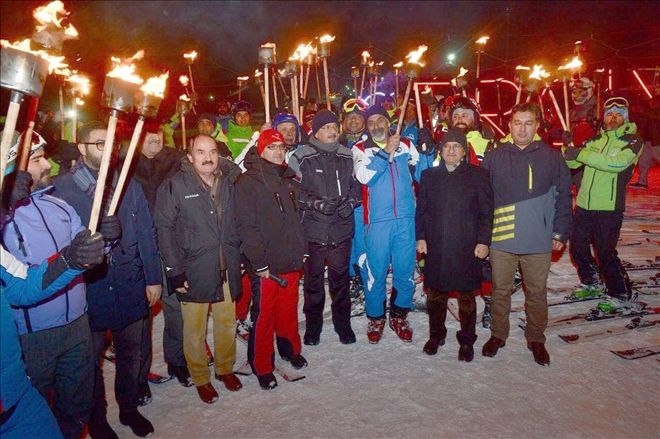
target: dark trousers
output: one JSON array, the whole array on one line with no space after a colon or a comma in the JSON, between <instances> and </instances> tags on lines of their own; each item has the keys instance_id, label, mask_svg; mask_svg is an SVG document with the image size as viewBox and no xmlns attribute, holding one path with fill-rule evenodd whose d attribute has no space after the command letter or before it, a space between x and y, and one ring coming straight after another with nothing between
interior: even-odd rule
<instances>
[{"instance_id":1,"label":"dark trousers","mask_svg":"<svg viewBox=\"0 0 660 439\"><path fill-rule=\"evenodd\" d=\"M115 352L115 396L120 412L128 412L137 410L137 396L139 376L141 361L141 351L143 320L139 319L120 330L111 331ZM105 340L105 331L94 331L92 335L94 350L94 358L96 362L96 369L92 413L90 423L101 422L106 416L106 399L102 368L102 354L106 347Z\"/></svg>"},{"instance_id":2,"label":"dark trousers","mask_svg":"<svg viewBox=\"0 0 660 439\"><path fill-rule=\"evenodd\" d=\"M445 340L447 332L445 324L447 311L447 304L449 297L449 292L445 292L432 289L427 290L427 310L429 317L429 338L440 340ZM477 339L476 330L476 307L475 292L459 292L458 297L460 326L461 328L457 333L457 339L460 345L473 345Z\"/></svg>"},{"instance_id":3,"label":"dark trousers","mask_svg":"<svg viewBox=\"0 0 660 439\"><path fill-rule=\"evenodd\" d=\"M304 266L304 304L303 308L306 318L306 333L315 336L319 336L321 332L323 323L323 312L325 301L325 293L324 276L326 262L328 267L329 294L332 301L332 319L336 333L341 334L350 328L350 317L351 307L348 269L351 249L351 238L335 246L318 244L309 242L309 257Z\"/></svg>"},{"instance_id":4,"label":"dark trousers","mask_svg":"<svg viewBox=\"0 0 660 439\"><path fill-rule=\"evenodd\" d=\"M183 345L183 320L181 310L181 305L175 293L169 294L165 287L161 297L161 303L163 311L164 322L163 339L163 349L164 359L168 366L181 367L186 366Z\"/></svg>"},{"instance_id":5,"label":"dark trousers","mask_svg":"<svg viewBox=\"0 0 660 439\"><path fill-rule=\"evenodd\" d=\"M89 419L92 406L92 395L94 384L94 362L92 338L86 313L79 318L64 326L21 335L21 344L27 372L34 386L49 404L65 438L80 438L83 430Z\"/></svg>"},{"instance_id":6,"label":"dark trousers","mask_svg":"<svg viewBox=\"0 0 660 439\"><path fill-rule=\"evenodd\" d=\"M620 261L616 248L622 224L623 213L619 211L588 211L577 207L574 214L573 229L570 245L570 254L575 265L581 282L585 284L591 284L598 281L598 268L604 279L608 294L612 296L624 298L629 295L630 288L627 274ZM591 249L592 242L595 249L597 260L592 256Z\"/></svg>"},{"instance_id":7,"label":"dark trousers","mask_svg":"<svg viewBox=\"0 0 660 439\"><path fill-rule=\"evenodd\" d=\"M139 387L148 385L148 377L152 361L152 325L153 319L150 308L148 316L142 319L143 326L142 329L141 352L141 360L138 385Z\"/></svg>"}]
</instances>

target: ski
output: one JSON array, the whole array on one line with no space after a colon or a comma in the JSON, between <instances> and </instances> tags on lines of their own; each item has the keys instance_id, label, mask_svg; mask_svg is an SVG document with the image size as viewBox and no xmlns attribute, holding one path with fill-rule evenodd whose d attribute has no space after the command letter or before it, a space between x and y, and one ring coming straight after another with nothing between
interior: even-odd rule
<instances>
[{"instance_id":1,"label":"ski","mask_svg":"<svg viewBox=\"0 0 660 439\"><path fill-rule=\"evenodd\" d=\"M148 374L148 379L149 383L154 384L161 384L169 381L173 379L175 377L172 375L162 376L162 375L150 372Z\"/></svg>"},{"instance_id":2,"label":"ski","mask_svg":"<svg viewBox=\"0 0 660 439\"><path fill-rule=\"evenodd\" d=\"M637 347L625 350L611 350L609 351L623 359L629 360L633 360L647 357L655 355L660 354L660 345Z\"/></svg>"},{"instance_id":3,"label":"ski","mask_svg":"<svg viewBox=\"0 0 660 439\"><path fill-rule=\"evenodd\" d=\"M274 372L281 376L285 380L289 382L293 382L301 380L307 377L284 366L277 358L275 361ZM240 374L238 375L248 376L252 374L251 368L246 361L235 373ZM240 336L235 338L247 345L247 340Z\"/></svg>"},{"instance_id":4,"label":"ski","mask_svg":"<svg viewBox=\"0 0 660 439\"><path fill-rule=\"evenodd\" d=\"M636 317L648 315L654 315L660 313L660 307L654 307L652 308L645 308L640 311L627 313L614 313L596 317L589 311L567 315L563 315L552 317L548 319L547 329L556 328L566 326L577 326L594 322L617 319L621 318ZM518 325L523 329L525 328L526 318L521 316L519 319L522 323Z\"/></svg>"},{"instance_id":5,"label":"ski","mask_svg":"<svg viewBox=\"0 0 660 439\"><path fill-rule=\"evenodd\" d=\"M604 329L583 333L559 335L559 338L568 343L575 344L609 337L623 334L634 331L652 328L660 324L660 320L646 320L639 317L635 317L626 325L617 327Z\"/></svg>"},{"instance_id":6,"label":"ski","mask_svg":"<svg viewBox=\"0 0 660 439\"><path fill-rule=\"evenodd\" d=\"M604 296L601 294L596 296L592 296L583 298L573 298L570 294L560 298L548 299L548 306L555 306L576 303L600 299ZM552 294L571 293L576 290L572 288L560 288L558 289L548 289L548 293ZM524 302L523 304L513 307L512 307L510 312L520 312L525 310Z\"/></svg>"}]
</instances>

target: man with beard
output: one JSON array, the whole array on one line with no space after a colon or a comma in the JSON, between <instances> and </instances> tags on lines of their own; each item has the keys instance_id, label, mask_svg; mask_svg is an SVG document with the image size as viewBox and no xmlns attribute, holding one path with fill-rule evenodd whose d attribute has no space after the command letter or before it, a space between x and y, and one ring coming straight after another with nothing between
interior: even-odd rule
<instances>
[{"instance_id":1,"label":"man with beard","mask_svg":"<svg viewBox=\"0 0 660 439\"><path fill-rule=\"evenodd\" d=\"M368 139L359 141L353 148L355 178L363 185L363 193L366 251L366 260L360 260L361 270L367 270L365 300L368 323L367 335L370 343L378 343L381 339L385 323L386 283L388 269L391 262L393 275L389 325L401 340L411 343L413 331L408 322L407 315L412 306L414 287L413 277L415 264L415 233L414 226L415 204L410 167L417 164L419 155L415 147L409 140L397 135L390 135L388 114L382 107L372 106L366 112Z\"/></svg>"},{"instance_id":2,"label":"man with beard","mask_svg":"<svg viewBox=\"0 0 660 439\"><path fill-rule=\"evenodd\" d=\"M176 291L183 318L183 345L187 366L201 400L209 405L218 400L218 394L211 383L205 346L209 309L213 318L214 358L215 377L230 391L237 391L243 386L233 372L236 353L235 337L236 329L234 298L240 293L240 260L237 236L234 227L234 182L241 170L229 160L219 156L216 142L209 135L199 135L193 139L186 158L182 160L181 170L165 181L158 190L156 202L155 217L161 253L165 264L170 288Z\"/></svg>"},{"instance_id":3,"label":"man with beard","mask_svg":"<svg viewBox=\"0 0 660 439\"><path fill-rule=\"evenodd\" d=\"M216 118L216 129L219 127L223 132L227 132L229 122L232 118L231 107L231 102L227 99L221 99L218 103L217 108L218 112Z\"/></svg>"},{"instance_id":4,"label":"man with beard","mask_svg":"<svg viewBox=\"0 0 660 439\"><path fill-rule=\"evenodd\" d=\"M88 311L96 365L93 406L89 424L89 432L93 439L118 437L107 422L105 390L102 368L102 354L106 347L105 336L108 329L112 334L116 357L115 394L119 408L119 420L124 425L128 425L137 436L145 437L154 431L153 426L137 409L139 372L141 363L141 346L143 323L151 307L160 299L162 276L153 222L143 190L133 179L129 179L118 208L118 215L121 226L121 237L113 243L107 262L86 273ZM68 174L61 175L54 179L55 190L54 195L65 200L75 209L83 224L87 224L91 215L92 204L106 138L106 125L94 120L81 127L78 139L80 158ZM112 171L107 181L105 201L110 198L114 179Z\"/></svg>"},{"instance_id":5,"label":"man with beard","mask_svg":"<svg viewBox=\"0 0 660 439\"><path fill-rule=\"evenodd\" d=\"M536 362L541 365L549 365L550 357L544 345L548 311L546 285L551 262L552 251L560 251L569 237L571 218L571 201L570 174L559 152L540 141L534 140L540 124L540 112L536 104L524 103L514 107L509 125L512 141L503 143L485 155L482 166L490 171L490 179L494 194L494 213L491 249L490 247L493 280L491 337L483 347L483 356L494 357L500 348L504 346L509 334L509 318L514 277L519 265L524 279L526 317L525 338Z\"/></svg>"},{"instance_id":6,"label":"man with beard","mask_svg":"<svg viewBox=\"0 0 660 439\"><path fill-rule=\"evenodd\" d=\"M491 143L489 139L484 138L481 131L481 125L479 109L475 103L470 99L460 96L453 99L452 106L450 111L451 117L450 121L451 127L457 127L461 129L465 132L470 149L469 163L478 165L482 160Z\"/></svg>"},{"instance_id":7,"label":"man with beard","mask_svg":"<svg viewBox=\"0 0 660 439\"><path fill-rule=\"evenodd\" d=\"M16 306L12 309L21 342L26 369L32 383L42 396L51 403L53 412L65 438L79 438L91 412L94 380L94 363L92 339L88 321L85 283L81 274L47 300L28 306ZM35 131L32 135L30 154L27 171L31 174L33 182L31 196L15 208L13 214L4 225L2 236L4 245L21 262L31 265L38 265L44 262L52 255L69 245L84 228L78 215L72 207L64 201L48 194L52 191L50 172L51 166L43 153L47 142ZM102 219L100 230L106 240L111 242L119 237L120 229L117 217L106 217ZM23 142L23 133L12 149L18 150Z\"/></svg>"},{"instance_id":8,"label":"man with beard","mask_svg":"<svg viewBox=\"0 0 660 439\"><path fill-rule=\"evenodd\" d=\"M616 248L620 233L625 205L626 186L632 175L635 165L642 151L643 141L636 135L637 129L635 124L628 120L628 101L621 97L614 97L605 102L602 128L599 136L587 141L583 148L570 147L565 149L564 156L570 169L584 168L582 183L577 196L570 250L571 256L577 267L578 275L584 289L596 294L602 291L599 272L604 278L608 299L598 304L594 312L600 314L641 309L632 288L625 269L622 265L617 253ZM596 249L597 261L591 254L591 243Z\"/></svg>"},{"instance_id":9,"label":"man with beard","mask_svg":"<svg viewBox=\"0 0 660 439\"><path fill-rule=\"evenodd\" d=\"M324 109L316 113L312 122L312 136L309 143L294 153L288 165L296 173L301 185L300 201L303 206L302 224L307 242L309 257L305 263L304 288L305 303L303 308L306 318L306 330L303 341L307 345L319 345L322 330L325 295L324 276L327 263L329 289L332 302L332 319L335 330L342 344L353 344L356 339L350 324L351 304L349 290L349 276L348 272L354 221L353 212L359 202L360 188L353 175L353 155L349 149L339 144L339 120L334 113Z\"/></svg>"}]
</instances>

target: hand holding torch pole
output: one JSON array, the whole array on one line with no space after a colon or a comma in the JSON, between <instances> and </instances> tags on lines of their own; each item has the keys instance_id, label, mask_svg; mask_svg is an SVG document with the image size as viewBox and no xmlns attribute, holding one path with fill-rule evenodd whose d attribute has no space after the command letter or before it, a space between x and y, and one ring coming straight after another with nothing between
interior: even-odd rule
<instances>
[{"instance_id":1,"label":"hand holding torch pole","mask_svg":"<svg viewBox=\"0 0 660 439\"><path fill-rule=\"evenodd\" d=\"M411 87L413 80L419 76L419 69L425 65L420 61L422 54L429 48L425 45L420 45L418 49L409 53L406 57L407 61L406 72L408 79L403 102L400 109L400 112L396 130L396 134L399 135L401 131L406 109L410 95ZM390 152L389 162L392 164L396 150Z\"/></svg>"},{"instance_id":2,"label":"hand holding torch pole","mask_svg":"<svg viewBox=\"0 0 660 439\"><path fill-rule=\"evenodd\" d=\"M141 87L136 96L138 120L131 139L127 152L108 210L108 216L114 215L118 206L133 158L142 130L145 118L156 118L160 104L164 96L164 92L169 75L169 71L160 76L149 78L145 84Z\"/></svg>"}]
</instances>

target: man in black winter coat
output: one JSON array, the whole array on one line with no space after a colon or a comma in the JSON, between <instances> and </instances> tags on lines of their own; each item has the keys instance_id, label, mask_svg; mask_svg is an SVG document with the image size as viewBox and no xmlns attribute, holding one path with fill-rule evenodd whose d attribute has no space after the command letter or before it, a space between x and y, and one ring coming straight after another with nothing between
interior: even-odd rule
<instances>
[{"instance_id":1,"label":"man in black winter coat","mask_svg":"<svg viewBox=\"0 0 660 439\"><path fill-rule=\"evenodd\" d=\"M424 285L427 289L427 305L429 317L429 339L423 349L428 355L435 355L439 346L444 345L447 331L445 325L448 295L455 290L458 294L459 312L461 328L457 335L460 346L458 361L473 361L473 345L477 337L475 330L476 318L475 292L480 289L482 275L481 260L487 256L490 243L493 211L493 195L487 171L477 166L469 164L465 159L469 152L466 136L460 128L452 128L444 135L440 145L441 162L439 166L427 170L422 174L416 212L416 235L418 252L427 254L424 275Z\"/></svg>"},{"instance_id":2,"label":"man in black winter coat","mask_svg":"<svg viewBox=\"0 0 660 439\"><path fill-rule=\"evenodd\" d=\"M306 367L307 363L301 353L301 343L298 331L298 286L300 273L306 253L306 241L299 217L299 185L295 179L296 175L284 162L286 148L282 134L272 128L261 132L255 148L250 148L245 157L246 172L241 176L236 184L236 222L241 241L241 249L249 263L249 269L260 277L260 292L258 299L258 313L248 341L248 358L262 388L269 390L278 386L273 374L274 366L273 335L277 336L279 356L291 363L294 368ZM277 284L272 274L282 278L285 282Z\"/></svg>"},{"instance_id":3,"label":"man in black winter coat","mask_svg":"<svg viewBox=\"0 0 660 439\"><path fill-rule=\"evenodd\" d=\"M175 290L181 305L183 320L184 353L189 371L202 401L210 404L217 400L218 395L210 381L205 345L209 303L214 322L213 329L215 357L215 376L230 391L237 391L243 386L233 372L236 352L235 347L235 306L233 300L240 291L240 257L237 237L234 227L233 194L235 178L241 173L237 165L219 156L217 144L210 136L202 134L194 138L186 157L182 161L181 170L162 184L157 192L155 218L161 255L165 264L170 287Z\"/></svg>"},{"instance_id":4,"label":"man in black winter coat","mask_svg":"<svg viewBox=\"0 0 660 439\"><path fill-rule=\"evenodd\" d=\"M351 305L349 287L349 264L352 238L354 230L354 208L359 203L360 193L359 185L353 175L353 156L349 149L338 143L339 131L339 121L335 113L323 109L314 116L312 123L312 136L309 143L298 149L289 160L289 167L295 170L301 183L301 203L303 207L302 221L310 255L305 264L304 287L304 311L306 318L306 331L304 337L304 345L318 345L323 324L323 313L325 297L324 273L327 262L330 295L332 300L332 316L334 327L341 343L350 344L356 341L350 322Z\"/></svg>"}]
</instances>

